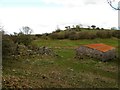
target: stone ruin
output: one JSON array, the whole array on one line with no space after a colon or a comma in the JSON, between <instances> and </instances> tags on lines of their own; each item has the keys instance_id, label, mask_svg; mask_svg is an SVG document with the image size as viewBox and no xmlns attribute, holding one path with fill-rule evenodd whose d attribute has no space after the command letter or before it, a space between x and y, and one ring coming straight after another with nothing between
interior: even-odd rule
<instances>
[{"instance_id":1,"label":"stone ruin","mask_svg":"<svg viewBox=\"0 0 120 90\"><path fill-rule=\"evenodd\" d=\"M111 60L116 58L116 51L114 47L108 45L102 44L91 44L87 45L83 45L76 49L76 54L75 58L82 59L86 57L95 58L100 60L103 61Z\"/></svg>"}]
</instances>

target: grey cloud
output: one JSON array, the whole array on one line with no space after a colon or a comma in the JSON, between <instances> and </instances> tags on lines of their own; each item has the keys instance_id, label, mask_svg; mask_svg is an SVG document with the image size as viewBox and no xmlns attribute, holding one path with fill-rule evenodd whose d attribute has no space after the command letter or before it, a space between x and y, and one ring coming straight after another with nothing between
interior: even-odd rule
<instances>
[{"instance_id":1,"label":"grey cloud","mask_svg":"<svg viewBox=\"0 0 120 90\"><path fill-rule=\"evenodd\" d=\"M91 1L83 3L86 5L91 4L98 4L95 2L89 2Z\"/></svg>"},{"instance_id":2,"label":"grey cloud","mask_svg":"<svg viewBox=\"0 0 120 90\"><path fill-rule=\"evenodd\" d=\"M38 25L41 27L48 27L50 25L40 24Z\"/></svg>"},{"instance_id":3,"label":"grey cloud","mask_svg":"<svg viewBox=\"0 0 120 90\"><path fill-rule=\"evenodd\" d=\"M104 0L98 0L100 1L96 0L84 0L84 4L86 5L91 4L97 4L103 1Z\"/></svg>"}]
</instances>

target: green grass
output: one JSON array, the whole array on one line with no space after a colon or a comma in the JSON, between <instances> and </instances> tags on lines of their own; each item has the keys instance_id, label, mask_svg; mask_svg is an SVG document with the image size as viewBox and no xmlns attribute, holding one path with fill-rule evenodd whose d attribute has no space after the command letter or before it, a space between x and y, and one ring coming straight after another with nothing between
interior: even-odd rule
<instances>
[{"instance_id":1,"label":"green grass","mask_svg":"<svg viewBox=\"0 0 120 90\"><path fill-rule=\"evenodd\" d=\"M91 58L85 58L82 60L78 60L74 58L75 56L75 48L79 47L81 45L95 43L103 43L116 47L118 46L118 42L117 39L113 38L114 39L104 39L84 40L74 40L76 41L68 40L49 40L39 39L32 42L33 45L41 46L45 46L53 48L53 49L60 57L43 56L39 56L21 57L20 58L16 60L12 58L9 58L3 61L3 79L5 79L5 82L3 83L3 87L29 87L34 88L39 87L52 88L50 87L63 88L69 88L73 87L78 88L93 88L91 87L98 88L113 88L117 87L117 62L116 60L112 60L108 62L105 63L95 59Z\"/></svg>"},{"instance_id":2,"label":"green grass","mask_svg":"<svg viewBox=\"0 0 120 90\"><path fill-rule=\"evenodd\" d=\"M118 40L116 38L110 39L101 39L97 38L97 39L90 40L86 39L80 40L66 40L68 39L62 40L48 40L42 39L36 40L32 43L35 45L39 46L43 46L54 47L52 48L57 47L62 47L60 48L64 47L62 48L67 47L77 47L81 45L95 43L102 43L117 47L118 45Z\"/></svg>"}]
</instances>

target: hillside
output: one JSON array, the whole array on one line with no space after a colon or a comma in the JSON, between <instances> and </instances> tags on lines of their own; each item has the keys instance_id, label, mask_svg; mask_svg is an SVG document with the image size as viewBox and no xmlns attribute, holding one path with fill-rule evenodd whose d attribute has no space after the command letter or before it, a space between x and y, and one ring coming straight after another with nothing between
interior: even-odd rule
<instances>
[{"instance_id":1,"label":"hillside","mask_svg":"<svg viewBox=\"0 0 120 90\"><path fill-rule=\"evenodd\" d=\"M53 39L46 39L38 38L33 41L32 40L32 45L35 46L39 47L44 46L52 49L58 56L41 55L37 55L23 56L18 58L12 57L7 57L7 58L3 60L3 88L52 88L94 88L114 88L118 87L117 84L117 72L118 74L117 65L117 59L106 62L102 62L99 60L92 58L87 58L87 57L81 60L74 59L75 55L75 49L81 45L95 43L102 43L113 46L117 48L118 46L118 40L117 38L113 38L101 39L100 38L94 39L85 39L77 40L59 39L61 40Z\"/></svg>"}]
</instances>

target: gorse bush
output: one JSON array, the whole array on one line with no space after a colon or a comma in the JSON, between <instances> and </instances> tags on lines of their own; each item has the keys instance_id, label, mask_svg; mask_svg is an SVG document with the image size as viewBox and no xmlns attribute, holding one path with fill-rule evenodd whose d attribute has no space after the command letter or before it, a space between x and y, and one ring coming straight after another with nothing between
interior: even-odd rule
<instances>
[{"instance_id":1,"label":"gorse bush","mask_svg":"<svg viewBox=\"0 0 120 90\"><path fill-rule=\"evenodd\" d=\"M20 50L17 50L19 45L23 45L24 47L24 44L26 48L27 47L32 44L30 43L36 38L34 36L30 35L21 34L15 35L7 35L3 34L2 39L2 51L3 57L5 57L11 55L18 55L16 54L20 52Z\"/></svg>"},{"instance_id":2,"label":"gorse bush","mask_svg":"<svg viewBox=\"0 0 120 90\"><path fill-rule=\"evenodd\" d=\"M69 37L70 40L78 40L79 39L79 35L77 34L71 34Z\"/></svg>"},{"instance_id":3,"label":"gorse bush","mask_svg":"<svg viewBox=\"0 0 120 90\"><path fill-rule=\"evenodd\" d=\"M13 39L14 43L23 44L26 46L29 46L27 45L31 44L32 40L34 40L34 38L30 35L26 35L22 34L17 36L12 36L12 41Z\"/></svg>"},{"instance_id":4,"label":"gorse bush","mask_svg":"<svg viewBox=\"0 0 120 90\"><path fill-rule=\"evenodd\" d=\"M120 31L119 30L115 30L114 32L113 30L112 36L120 39Z\"/></svg>"},{"instance_id":5,"label":"gorse bush","mask_svg":"<svg viewBox=\"0 0 120 90\"><path fill-rule=\"evenodd\" d=\"M15 54L16 48L17 46L14 42L10 37L9 35L3 35L2 38L2 53L3 57L8 56L14 54Z\"/></svg>"},{"instance_id":6,"label":"gorse bush","mask_svg":"<svg viewBox=\"0 0 120 90\"><path fill-rule=\"evenodd\" d=\"M78 31L66 31L63 33L64 32L60 33L54 33L50 34L50 38L55 39L68 39L72 40L85 39L89 39L102 38L102 39L109 38L113 37L120 38L120 31L116 31L104 30L99 30L92 32L82 31L76 32Z\"/></svg>"},{"instance_id":7,"label":"gorse bush","mask_svg":"<svg viewBox=\"0 0 120 90\"><path fill-rule=\"evenodd\" d=\"M63 34L56 33L52 33L50 36L50 38L55 39L65 39L65 35Z\"/></svg>"},{"instance_id":8,"label":"gorse bush","mask_svg":"<svg viewBox=\"0 0 120 90\"><path fill-rule=\"evenodd\" d=\"M52 33L50 36L51 39L58 39L58 34L56 33Z\"/></svg>"},{"instance_id":9,"label":"gorse bush","mask_svg":"<svg viewBox=\"0 0 120 90\"><path fill-rule=\"evenodd\" d=\"M64 37L66 39L70 38L69 37L69 32L66 32L65 30Z\"/></svg>"},{"instance_id":10,"label":"gorse bush","mask_svg":"<svg viewBox=\"0 0 120 90\"><path fill-rule=\"evenodd\" d=\"M39 38L43 37L42 36L42 34L36 34L35 36Z\"/></svg>"},{"instance_id":11,"label":"gorse bush","mask_svg":"<svg viewBox=\"0 0 120 90\"><path fill-rule=\"evenodd\" d=\"M107 31L97 31L96 35L97 35L98 38L111 38L112 37L112 33L113 32L109 31L105 30Z\"/></svg>"},{"instance_id":12,"label":"gorse bush","mask_svg":"<svg viewBox=\"0 0 120 90\"><path fill-rule=\"evenodd\" d=\"M97 36L93 33L85 32L80 32L79 35L79 39L95 39L96 37Z\"/></svg>"}]
</instances>

